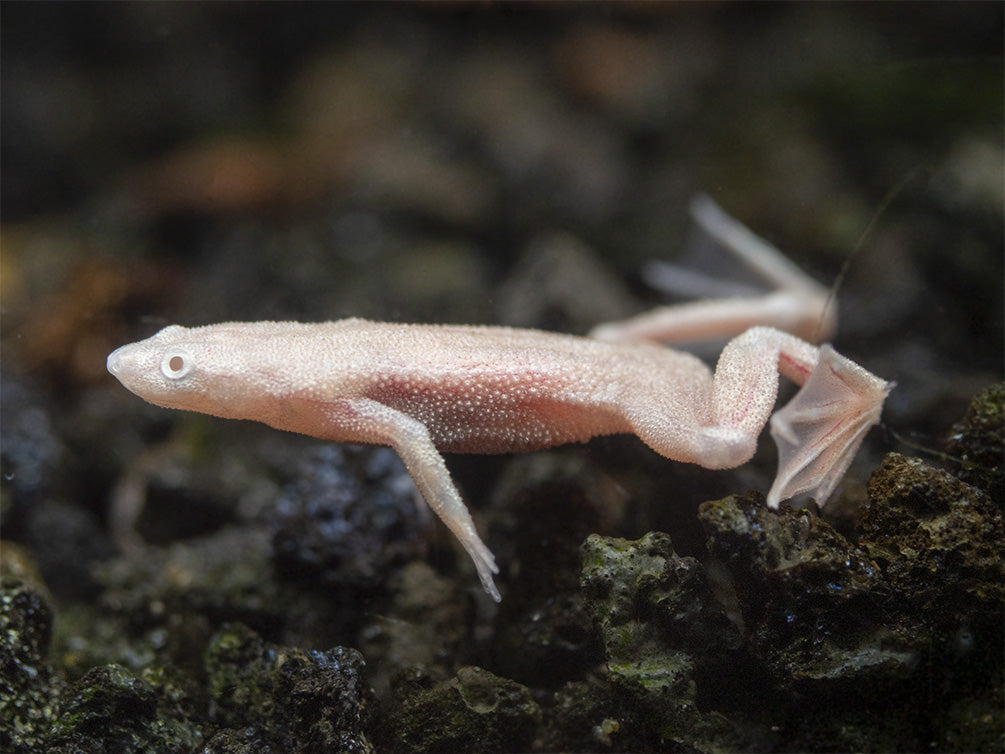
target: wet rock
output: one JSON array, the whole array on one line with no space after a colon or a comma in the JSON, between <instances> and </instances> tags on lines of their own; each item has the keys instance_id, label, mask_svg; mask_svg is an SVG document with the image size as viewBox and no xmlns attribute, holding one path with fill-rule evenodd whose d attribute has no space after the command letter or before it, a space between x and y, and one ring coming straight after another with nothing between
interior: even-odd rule
<instances>
[{"instance_id":1,"label":"wet rock","mask_svg":"<svg viewBox=\"0 0 1005 754\"><path fill-rule=\"evenodd\" d=\"M270 557L270 533L264 528L226 528L208 537L177 543L165 548L147 547L138 553L104 563L95 570L105 588L99 620L115 620L128 636L135 659L124 656L117 661L140 667L153 660L182 666L192 671L201 670L203 650L214 631L225 622L241 622L271 639L297 645L309 641L321 646L334 644L352 628L344 625L360 619L357 615L347 614L342 603L293 583L285 583L277 579Z\"/></svg>"},{"instance_id":2,"label":"wet rock","mask_svg":"<svg viewBox=\"0 0 1005 754\"><path fill-rule=\"evenodd\" d=\"M116 541L126 550L147 544L164 545L208 535L239 521L238 506L243 492L259 478L242 448L218 445L209 437L200 435L198 430L184 436L182 442L168 444L135 461L118 482L114 491L110 516Z\"/></svg>"},{"instance_id":3,"label":"wet rock","mask_svg":"<svg viewBox=\"0 0 1005 754\"><path fill-rule=\"evenodd\" d=\"M541 749L545 751L610 751L614 752L669 751L694 752L755 751L768 749L751 730L741 738L729 720L715 712L699 713L695 707L678 706L673 697L643 696L597 676L571 683L556 694L540 736Z\"/></svg>"},{"instance_id":4,"label":"wet rock","mask_svg":"<svg viewBox=\"0 0 1005 754\"><path fill-rule=\"evenodd\" d=\"M0 749L16 753L42 750L46 734L58 715L58 696L62 684L48 663L47 657L52 628L52 612L45 598L37 591L21 582L5 578L0 585L0 677L4 678L0 686Z\"/></svg>"},{"instance_id":5,"label":"wet rock","mask_svg":"<svg viewBox=\"0 0 1005 754\"><path fill-rule=\"evenodd\" d=\"M276 751L293 752L335 751L365 753L373 750L361 727L364 710L363 658L356 650L339 646L325 651L310 651L267 643L251 630L239 624L229 624L214 636L206 652L205 668L211 696L218 709L217 720L226 728L246 731L243 737L266 745ZM233 732L225 738L218 738L215 745L224 750L225 743L243 735Z\"/></svg>"},{"instance_id":6,"label":"wet rock","mask_svg":"<svg viewBox=\"0 0 1005 754\"><path fill-rule=\"evenodd\" d=\"M784 508L773 512L757 493L703 503L698 513L709 535L709 551L724 564L732 578L746 629L745 646L766 664L777 686L818 693L841 682L861 682L894 673L909 674L919 662L913 648L897 642L882 627L882 608L876 594L884 589L881 574L866 550L854 546L824 521L808 512Z\"/></svg>"},{"instance_id":7,"label":"wet rock","mask_svg":"<svg viewBox=\"0 0 1005 754\"><path fill-rule=\"evenodd\" d=\"M997 383L990 386L975 397L963 418L951 430L946 452L957 460L955 473L962 481L984 490L1001 508L1005 503L1005 404L1005 383Z\"/></svg>"},{"instance_id":8,"label":"wet rock","mask_svg":"<svg viewBox=\"0 0 1005 754\"><path fill-rule=\"evenodd\" d=\"M38 565L29 548L7 540L0 540L0 575L5 581L22 583L32 590L41 594L47 602L50 598L49 591L41 575Z\"/></svg>"},{"instance_id":9,"label":"wet rock","mask_svg":"<svg viewBox=\"0 0 1005 754\"><path fill-rule=\"evenodd\" d=\"M224 529L213 536L176 544L166 548L147 547L140 553L105 563L95 570L104 587L103 604L107 610L127 617L131 625L145 628L162 624L169 616L204 616L215 622L242 620L262 630L276 631L283 623L290 605L272 575L268 555L268 532L258 529Z\"/></svg>"},{"instance_id":10,"label":"wet rock","mask_svg":"<svg viewBox=\"0 0 1005 754\"><path fill-rule=\"evenodd\" d=\"M629 736L631 743L626 743L622 731L627 729L624 725L632 707L636 707L629 696L619 691L604 678L593 677L567 684L556 693L543 726L540 739L544 751L616 751L627 750L637 745L638 736ZM650 745L638 745L638 750L652 750L657 747Z\"/></svg>"},{"instance_id":11,"label":"wet rock","mask_svg":"<svg viewBox=\"0 0 1005 754\"><path fill-rule=\"evenodd\" d=\"M604 641L608 689L599 688L596 681L568 685L558 696L561 726L568 727L570 706L576 698L584 698L584 710L595 709L588 719L592 744L631 750L680 746L701 750L713 749L712 741L730 736L731 725L719 716L698 709L698 678L711 673L711 667L721 663L739 643L739 634L713 595L702 566L696 559L677 555L667 534L651 533L636 541L590 535L583 546L582 586L594 622ZM603 698L606 706L595 706Z\"/></svg>"},{"instance_id":12,"label":"wet rock","mask_svg":"<svg viewBox=\"0 0 1005 754\"><path fill-rule=\"evenodd\" d=\"M974 704L984 709L987 697L1000 697L1005 639L1001 608L1005 590L1002 550L1005 546L999 509L978 490L918 460L890 454L869 484L869 502L860 519L857 545L845 539L823 521L805 511L769 510L757 494L704 503L699 514L709 533L709 550L723 563L731 576L746 628L742 649L754 667L763 667L764 701L785 724L775 726L787 747L806 750L880 748L918 749L935 741L938 748L952 748L961 715L970 721L966 740L985 741L1002 730L1002 715L976 715L969 712ZM916 694L920 682L931 688L923 700Z\"/></svg>"},{"instance_id":13,"label":"wet rock","mask_svg":"<svg viewBox=\"0 0 1005 754\"><path fill-rule=\"evenodd\" d=\"M1001 606L1005 598L1005 537L1000 510L984 493L948 473L929 466L920 460L891 453L874 473L869 484L869 503L863 511L859 525L859 534L868 553L880 567L893 590L891 597L905 613L918 612L926 616L926 622L938 634L951 633L980 614L1001 616Z\"/></svg>"},{"instance_id":14,"label":"wet rock","mask_svg":"<svg viewBox=\"0 0 1005 754\"><path fill-rule=\"evenodd\" d=\"M713 649L727 649L738 644L739 636L709 588L701 564L693 558L677 556L667 534L651 533L634 542L591 535L583 545L583 588L605 646L608 670L612 677L629 685L638 685L651 692L672 693L682 702L694 698L693 673L697 657Z\"/></svg>"},{"instance_id":15,"label":"wet rock","mask_svg":"<svg viewBox=\"0 0 1005 754\"><path fill-rule=\"evenodd\" d=\"M368 592L384 584L396 567L425 553L424 540L433 516L417 504L414 485L396 454L388 448L375 449L330 444L317 446L301 465L297 479L284 489L270 517L274 528L272 547L276 568L283 577L304 582Z\"/></svg>"},{"instance_id":16,"label":"wet rock","mask_svg":"<svg viewBox=\"0 0 1005 754\"><path fill-rule=\"evenodd\" d=\"M155 751L169 753L191 751L201 740L201 733L167 702L160 698L152 685L117 664L92 668L68 690L49 737L47 752L116 751L128 754Z\"/></svg>"},{"instance_id":17,"label":"wet rock","mask_svg":"<svg viewBox=\"0 0 1005 754\"><path fill-rule=\"evenodd\" d=\"M528 689L513 681L499 677L479 667L465 666L451 680L423 688L421 679L412 682L399 693L398 709L390 723L396 743L406 751L421 752L453 752L468 751L501 752L529 750L542 712Z\"/></svg>"},{"instance_id":18,"label":"wet rock","mask_svg":"<svg viewBox=\"0 0 1005 754\"><path fill-rule=\"evenodd\" d=\"M230 728L217 731L206 743L201 751L205 754L272 754L277 751L268 742L260 730L254 727L250 726L242 729Z\"/></svg>"}]
</instances>

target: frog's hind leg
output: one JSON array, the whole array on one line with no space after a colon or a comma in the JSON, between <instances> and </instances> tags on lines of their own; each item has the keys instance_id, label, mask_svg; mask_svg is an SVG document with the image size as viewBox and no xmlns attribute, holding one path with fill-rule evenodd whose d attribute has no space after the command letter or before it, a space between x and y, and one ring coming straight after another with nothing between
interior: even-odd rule
<instances>
[{"instance_id":1,"label":"frog's hind leg","mask_svg":"<svg viewBox=\"0 0 1005 754\"><path fill-rule=\"evenodd\" d=\"M657 452L674 459L694 462L711 469L733 468L747 461L754 453L759 435L768 420L776 400L779 372L803 387L793 400L772 419L772 433L779 447L779 469L767 500L772 507L800 493L810 493L822 505L844 473L869 427L878 421L882 403L891 386L826 346L819 348L773 328L755 327L729 342L722 352L712 380L705 420L652 416L652 411L631 411L629 418L639 437Z\"/></svg>"},{"instance_id":2,"label":"frog's hind leg","mask_svg":"<svg viewBox=\"0 0 1005 754\"><path fill-rule=\"evenodd\" d=\"M829 345L817 348L795 337L771 328L753 328L727 344L720 358L713 380L713 409L717 431L737 428L744 436L756 438L767 419L776 398L777 378L771 373L776 370L802 386L792 401L771 418L771 431L779 450L778 472L767 499L770 506L777 507L782 500L807 492L822 506L843 476L869 428L878 421L884 399L893 386L838 353Z\"/></svg>"},{"instance_id":3,"label":"frog's hind leg","mask_svg":"<svg viewBox=\"0 0 1005 754\"><path fill-rule=\"evenodd\" d=\"M591 337L609 341L646 341L676 343L733 336L759 325L774 327L806 339L829 338L835 330L837 319L836 306L827 289L804 273L777 249L727 214L707 196L699 195L691 202L691 213L695 222L708 236L738 259L767 284L766 290L746 289L739 293L735 284L727 285L712 276L663 262L650 262L649 269L662 281L660 286L687 297L703 296L704 300L658 308L629 319L600 325L591 332Z\"/></svg>"}]
</instances>

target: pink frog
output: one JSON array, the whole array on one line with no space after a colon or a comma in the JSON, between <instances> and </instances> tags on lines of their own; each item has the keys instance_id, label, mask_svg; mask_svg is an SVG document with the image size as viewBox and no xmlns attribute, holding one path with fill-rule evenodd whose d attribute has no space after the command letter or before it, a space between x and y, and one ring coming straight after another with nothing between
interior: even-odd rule
<instances>
[{"instance_id":1,"label":"pink frog","mask_svg":"<svg viewBox=\"0 0 1005 754\"><path fill-rule=\"evenodd\" d=\"M770 506L804 492L823 504L845 472L869 428L877 422L891 385L825 345L817 347L790 333L831 332L836 320L825 289L805 275L774 249L724 213L706 197L696 199L691 211L699 225L774 285L766 296L705 301L661 309L624 322L601 325L588 338L508 327L393 324L353 318L321 323L278 322L226 323L190 328L170 325L148 339L120 347L108 356L107 369L129 390L158 406L263 422L270 426L337 442L388 445L398 452L426 502L454 533L472 559L485 590L497 601L501 598L492 578L498 570L444 464L441 452L502 453L533 450L614 433L633 433L660 455L714 469L732 468L749 460L776 400L779 372L802 387L791 402L771 417L771 433L779 448L779 468L767 499ZM742 332L724 347L714 373L697 357L648 342L682 340Z\"/></svg>"}]
</instances>

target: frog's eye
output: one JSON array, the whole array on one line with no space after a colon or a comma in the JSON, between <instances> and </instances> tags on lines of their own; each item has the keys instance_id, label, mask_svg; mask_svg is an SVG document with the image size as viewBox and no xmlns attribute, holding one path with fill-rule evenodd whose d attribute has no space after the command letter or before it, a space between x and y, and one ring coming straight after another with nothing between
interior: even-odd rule
<instances>
[{"instance_id":1,"label":"frog's eye","mask_svg":"<svg viewBox=\"0 0 1005 754\"><path fill-rule=\"evenodd\" d=\"M171 349L164 354L161 363L161 371L164 376L170 380L179 380L191 373L195 366L194 357L187 351L180 349Z\"/></svg>"}]
</instances>

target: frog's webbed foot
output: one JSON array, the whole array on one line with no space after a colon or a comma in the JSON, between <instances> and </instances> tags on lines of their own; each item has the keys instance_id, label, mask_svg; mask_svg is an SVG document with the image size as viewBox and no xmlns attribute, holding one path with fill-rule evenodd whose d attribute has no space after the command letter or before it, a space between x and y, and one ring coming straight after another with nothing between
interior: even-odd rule
<instances>
[{"instance_id":1,"label":"frog's webbed foot","mask_svg":"<svg viewBox=\"0 0 1005 754\"><path fill-rule=\"evenodd\" d=\"M771 417L771 433L778 447L779 457L778 472L767 499L770 506L777 508L781 501L808 492L821 506L840 480L855 455L869 428L878 422L885 397L894 385L875 376L850 360L840 355L828 344L820 348L817 365L794 398Z\"/></svg>"}]
</instances>

